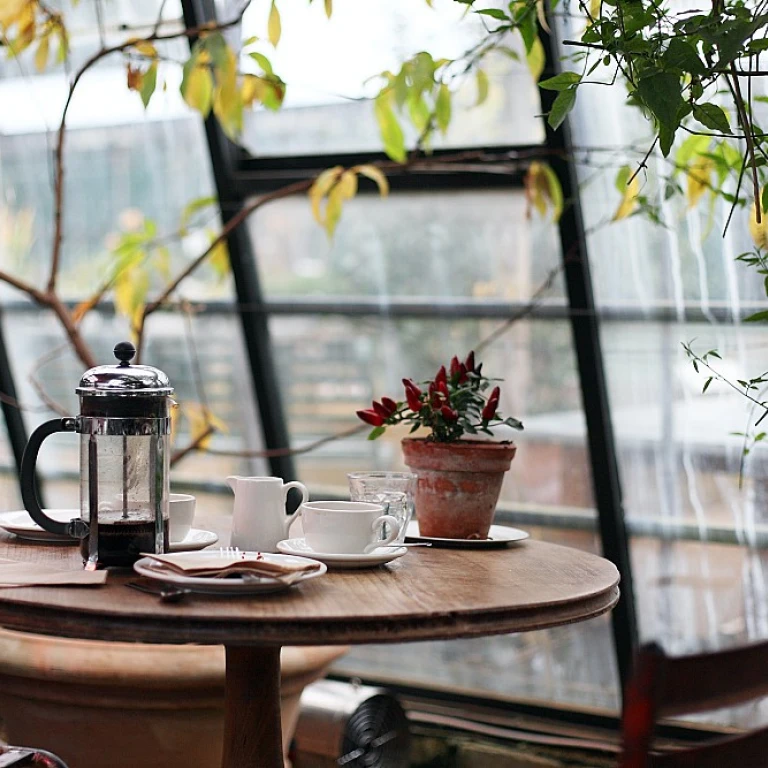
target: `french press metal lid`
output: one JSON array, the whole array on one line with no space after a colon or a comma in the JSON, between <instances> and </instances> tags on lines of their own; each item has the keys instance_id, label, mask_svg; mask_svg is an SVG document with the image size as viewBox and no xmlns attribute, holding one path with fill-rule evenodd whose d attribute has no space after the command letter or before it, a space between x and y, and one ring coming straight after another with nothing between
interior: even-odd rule
<instances>
[{"instance_id":1,"label":"french press metal lid","mask_svg":"<svg viewBox=\"0 0 768 768\"><path fill-rule=\"evenodd\" d=\"M52 420L40 425L30 437L22 460L21 483L23 502L31 517L47 531L84 540L83 550L85 559L106 564L130 564L141 551L161 553L167 546L170 409L172 388L165 373L154 367L130 364L136 350L130 342L120 342L113 349L118 365L102 365L89 369L82 377L76 390L80 400L80 416ZM67 522L54 521L41 510L35 485L35 467L40 446L45 438L57 432L75 432L81 435L80 469L81 487L81 517Z\"/></svg>"}]
</instances>

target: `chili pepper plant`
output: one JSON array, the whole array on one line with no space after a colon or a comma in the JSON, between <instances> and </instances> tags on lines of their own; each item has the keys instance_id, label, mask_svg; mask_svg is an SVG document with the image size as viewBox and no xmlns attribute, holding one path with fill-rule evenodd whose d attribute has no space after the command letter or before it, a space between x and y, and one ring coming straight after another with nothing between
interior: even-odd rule
<instances>
[{"instance_id":1,"label":"chili pepper plant","mask_svg":"<svg viewBox=\"0 0 768 768\"><path fill-rule=\"evenodd\" d=\"M387 427L402 423L411 424L411 433L424 426L432 431L425 439L433 442L448 443L457 441L466 435L494 434L491 428L502 424L519 430L523 430L523 425L518 419L511 417L504 418L499 412L500 387L492 384L495 380L482 375L482 363L476 363L474 352L470 352L462 363L455 355L448 366L442 365L433 380L416 383L411 379L403 379L405 399L399 402L387 397L372 402L372 408L357 410L357 417L373 427L367 438L372 440L382 436Z\"/></svg>"}]
</instances>

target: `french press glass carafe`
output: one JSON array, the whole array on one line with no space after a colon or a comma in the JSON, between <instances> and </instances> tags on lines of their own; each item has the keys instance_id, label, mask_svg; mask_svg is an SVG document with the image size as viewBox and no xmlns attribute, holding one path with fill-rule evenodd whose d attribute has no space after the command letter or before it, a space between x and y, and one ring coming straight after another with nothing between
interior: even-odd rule
<instances>
[{"instance_id":1,"label":"french press glass carafe","mask_svg":"<svg viewBox=\"0 0 768 768\"><path fill-rule=\"evenodd\" d=\"M154 367L130 364L136 349L128 341L115 345L114 353L120 364L94 367L84 374L76 391L80 398L80 416L50 420L39 426L30 437L22 459L21 486L24 506L35 522L48 531L81 539L81 553L88 569L103 566L131 566L143 552L162 553L168 549L168 524L170 407L172 390L166 375ZM35 485L35 467L40 447L45 438L57 432L75 432L80 434L80 496L81 516L68 522L53 521L41 509Z\"/></svg>"}]
</instances>

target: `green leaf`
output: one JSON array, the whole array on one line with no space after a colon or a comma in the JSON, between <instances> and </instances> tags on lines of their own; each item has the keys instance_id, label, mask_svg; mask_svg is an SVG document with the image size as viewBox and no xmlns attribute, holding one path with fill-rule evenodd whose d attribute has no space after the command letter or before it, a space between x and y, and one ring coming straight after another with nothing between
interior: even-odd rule
<instances>
[{"instance_id":1,"label":"green leaf","mask_svg":"<svg viewBox=\"0 0 768 768\"><path fill-rule=\"evenodd\" d=\"M507 21L508 17L502 10L493 8L488 8L486 9L481 9L474 12L478 14L489 16L493 18L498 20Z\"/></svg>"},{"instance_id":2,"label":"green leaf","mask_svg":"<svg viewBox=\"0 0 768 768\"><path fill-rule=\"evenodd\" d=\"M157 61L153 61L146 73L144 75L140 91L140 95L145 108L147 107L156 87L158 65Z\"/></svg>"},{"instance_id":3,"label":"green leaf","mask_svg":"<svg viewBox=\"0 0 768 768\"><path fill-rule=\"evenodd\" d=\"M643 78L639 82L635 93L655 116L660 126L673 134L679 125L679 111L682 104L681 87L680 78L676 75L662 72Z\"/></svg>"},{"instance_id":4,"label":"green leaf","mask_svg":"<svg viewBox=\"0 0 768 768\"><path fill-rule=\"evenodd\" d=\"M693 106L693 117L700 123L706 127L724 133L730 133L731 129L728 117L722 107L712 103L706 103Z\"/></svg>"},{"instance_id":5,"label":"green leaf","mask_svg":"<svg viewBox=\"0 0 768 768\"><path fill-rule=\"evenodd\" d=\"M374 440L384 434L386 430L384 426L378 426L371 430L367 437L368 440Z\"/></svg>"},{"instance_id":6,"label":"green leaf","mask_svg":"<svg viewBox=\"0 0 768 768\"><path fill-rule=\"evenodd\" d=\"M539 87L550 90L561 91L565 90L575 85L581 81L581 76L574 72L562 72L555 76L539 82Z\"/></svg>"},{"instance_id":7,"label":"green leaf","mask_svg":"<svg viewBox=\"0 0 768 768\"><path fill-rule=\"evenodd\" d=\"M208 196L195 199L189 202L184 208L181 216L179 228L182 232L186 232L187 226L194 215L199 211L214 205L218 205L218 197L214 196Z\"/></svg>"},{"instance_id":8,"label":"green leaf","mask_svg":"<svg viewBox=\"0 0 768 768\"><path fill-rule=\"evenodd\" d=\"M573 88L559 92L553 103L552 108L548 117L548 122L554 131L563 123L569 112L573 109L576 99L576 90Z\"/></svg>"},{"instance_id":9,"label":"green leaf","mask_svg":"<svg viewBox=\"0 0 768 768\"><path fill-rule=\"evenodd\" d=\"M768 310L764 310L753 314L745 318L744 317L744 322L760 322L768 320Z\"/></svg>"},{"instance_id":10,"label":"green leaf","mask_svg":"<svg viewBox=\"0 0 768 768\"><path fill-rule=\"evenodd\" d=\"M702 394L706 393L707 390L712 382L714 377L710 375L703 385Z\"/></svg>"},{"instance_id":11,"label":"green leaf","mask_svg":"<svg viewBox=\"0 0 768 768\"><path fill-rule=\"evenodd\" d=\"M273 75L273 69L271 63L267 57L262 54L258 52L250 52L248 55L256 62L265 74L269 75Z\"/></svg>"},{"instance_id":12,"label":"green leaf","mask_svg":"<svg viewBox=\"0 0 768 768\"><path fill-rule=\"evenodd\" d=\"M477 91L477 97L476 106L481 104L487 99L489 88L489 83L487 74L482 70L478 69L476 73Z\"/></svg>"},{"instance_id":13,"label":"green leaf","mask_svg":"<svg viewBox=\"0 0 768 768\"><path fill-rule=\"evenodd\" d=\"M451 93L447 85L444 83L440 85L435 103L435 120L440 131L445 134L449 126L451 118Z\"/></svg>"},{"instance_id":14,"label":"green leaf","mask_svg":"<svg viewBox=\"0 0 768 768\"><path fill-rule=\"evenodd\" d=\"M768 211L768 184L763 189L761 195L761 207L762 211Z\"/></svg>"},{"instance_id":15,"label":"green leaf","mask_svg":"<svg viewBox=\"0 0 768 768\"><path fill-rule=\"evenodd\" d=\"M404 136L398 120L393 110L390 93L384 91L375 99L374 112L378 123L385 152L391 159L401 163L405 162L407 157Z\"/></svg>"},{"instance_id":16,"label":"green leaf","mask_svg":"<svg viewBox=\"0 0 768 768\"><path fill-rule=\"evenodd\" d=\"M703 75L706 69L703 63L697 54L695 48L689 43L679 38L673 38L670 42L668 47L660 59L665 68L675 68L694 75Z\"/></svg>"}]
</instances>

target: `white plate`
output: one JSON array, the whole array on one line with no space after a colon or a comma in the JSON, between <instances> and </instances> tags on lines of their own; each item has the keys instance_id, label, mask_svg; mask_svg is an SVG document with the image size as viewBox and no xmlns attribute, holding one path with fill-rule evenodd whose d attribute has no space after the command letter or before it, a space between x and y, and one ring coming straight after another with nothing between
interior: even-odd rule
<instances>
[{"instance_id":1,"label":"white plate","mask_svg":"<svg viewBox=\"0 0 768 768\"><path fill-rule=\"evenodd\" d=\"M257 577L246 581L239 577L216 578L187 576L170 571L163 564L148 558L142 558L133 565L135 571L142 576L202 593L226 595L261 594L282 591L302 582L323 575L327 569L324 564L318 563L319 569L302 575L290 585L268 577ZM278 563L306 563L308 558L274 554L262 553L265 560ZM220 558L220 553L214 550L207 554ZM194 553L195 558L208 553ZM246 555L255 555L255 552L247 552ZM179 557L184 557L186 553L182 553Z\"/></svg>"},{"instance_id":2,"label":"white plate","mask_svg":"<svg viewBox=\"0 0 768 768\"><path fill-rule=\"evenodd\" d=\"M56 534L45 530L36 524L26 510L0 513L0 527L22 539L43 542L66 544L77 544L78 540L65 535ZM74 518L80 518L80 509L44 509L45 513L54 520L58 522L67 522Z\"/></svg>"},{"instance_id":3,"label":"white plate","mask_svg":"<svg viewBox=\"0 0 768 768\"><path fill-rule=\"evenodd\" d=\"M406 554L408 550L404 547L381 547L367 554L355 554L323 553L315 552L307 543L304 537L288 539L278 542L277 547L283 553L292 555L305 556L324 563L332 568L338 568L355 569L373 567L387 563Z\"/></svg>"},{"instance_id":4,"label":"white plate","mask_svg":"<svg viewBox=\"0 0 768 768\"><path fill-rule=\"evenodd\" d=\"M218 538L217 534L211 531L192 528L183 541L171 541L169 545L169 552L173 553L185 551L193 551L200 550L217 542Z\"/></svg>"},{"instance_id":5,"label":"white plate","mask_svg":"<svg viewBox=\"0 0 768 768\"><path fill-rule=\"evenodd\" d=\"M491 525L488 539L456 539L422 536L419 531L418 521L414 520L410 522L406 530L406 541L420 542L431 542L437 546L448 548L497 548L504 547L511 543L522 541L529 538L529 533L520 529L499 525Z\"/></svg>"}]
</instances>

